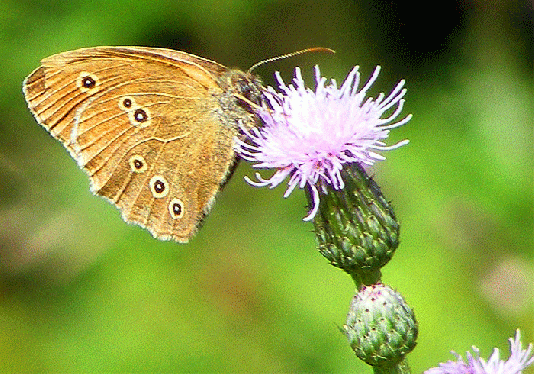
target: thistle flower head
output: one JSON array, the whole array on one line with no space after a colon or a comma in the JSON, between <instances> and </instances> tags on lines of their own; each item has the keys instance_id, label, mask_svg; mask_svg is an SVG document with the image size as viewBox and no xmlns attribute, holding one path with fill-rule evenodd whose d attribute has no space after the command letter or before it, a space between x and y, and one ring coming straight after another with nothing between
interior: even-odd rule
<instances>
[{"instance_id":1,"label":"thistle flower head","mask_svg":"<svg viewBox=\"0 0 534 374\"><path fill-rule=\"evenodd\" d=\"M515 339L509 338L511 353L509 359L505 361L500 359L499 349L495 348L491 356L487 361L480 357L479 349L473 346L473 355L469 352L466 353L467 362L464 361L461 356L454 352L450 352L457 357L457 361L449 361L446 363L441 363L439 367L429 369L424 374L520 374L523 370L534 362L534 358L531 353L533 344L529 344L526 350L522 350L521 338L519 328L516 333Z\"/></svg>"},{"instance_id":2,"label":"thistle flower head","mask_svg":"<svg viewBox=\"0 0 534 374\"><path fill-rule=\"evenodd\" d=\"M237 140L236 151L246 160L255 162L254 168L275 168L275 173L267 180L256 174L257 182L247 178L247 182L255 186L268 186L274 188L289 177L288 187L283 197L287 197L297 186L300 188L309 187L313 197L313 206L305 220L312 220L317 210L319 201L319 190L327 184L338 190L344 188L344 183L340 173L345 163L357 163L368 166L385 158L377 152L391 150L406 144L407 140L388 146L384 141L388 136L391 129L402 125L409 121L410 115L396 122L394 121L402 111L405 92L404 81L400 81L388 96L382 93L375 98L366 98L367 92L377 78L380 68L376 68L372 76L360 90L360 74L357 67L353 68L339 89L335 80L327 82L316 65L316 91L306 88L299 68L296 68L293 84L286 85L278 72L276 76L281 93L271 88L266 90L265 96L270 108L259 109L257 113L264 123L263 128L243 129L247 139Z\"/></svg>"}]
</instances>

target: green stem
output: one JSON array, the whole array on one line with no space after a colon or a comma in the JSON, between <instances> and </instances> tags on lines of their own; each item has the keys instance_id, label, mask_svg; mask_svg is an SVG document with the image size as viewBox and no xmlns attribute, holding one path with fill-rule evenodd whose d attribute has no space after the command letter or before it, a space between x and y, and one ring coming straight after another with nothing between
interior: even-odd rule
<instances>
[{"instance_id":1,"label":"green stem","mask_svg":"<svg viewBox=\"0 0 534 374\"><path fill-rule=\"evenodd\" d=\"M377 366L373 366L373 374L411 374L411 371L406 359L405 357L405 359L397 364L397 365L389 367L382 366L382 367Z\"/></svg>"},{"instance_id":2,"label":"green stem","mask_svg":"<svg viewBox=\"0 0 534 374\"><path fill-rule=\"evenodd\" d=\"M367 286L379 283L381 282L381 271L378 269L366 272L351 272L350 274L356 286L356 289L359 290L363 285Z\"/></svg>"}]
</instances>

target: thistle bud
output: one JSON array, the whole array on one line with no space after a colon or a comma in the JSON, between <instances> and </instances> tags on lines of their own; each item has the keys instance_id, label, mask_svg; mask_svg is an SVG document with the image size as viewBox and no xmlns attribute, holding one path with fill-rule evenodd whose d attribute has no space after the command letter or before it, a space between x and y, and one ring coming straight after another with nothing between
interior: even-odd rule
<instances>
[{"instance_id":1,"label":"thistle bud","mask_svg":"<svg viewBox=\"0 0 534 374\"><path fill-rule=\"evenodd\" d=\"M368 176L359 164L355 163L347 166L340 172L345 185L344 189L333 189L328 186L324 188L325 193L321 196L319 209L314 221L316 235L318 243L318 248L322 255L328 259L332 265L341 268L349 274L374 271L378 270L391 259L399 243L399 225L396 219L392 208L383 195L374 180Z\"/></svg>"},{"instance_id":2,"label":"thistle bud","mask_svg":"<svg viewBox=\"0 0 534 374\"><path fill-rule=\"evenodd\" d=\"M401 295L389 287L382 284L377 284L370 286L365 286L354 296L349 311L346 324L343 329L353 350L360 359L373 366L391 366L396 365L403 360L406 354L412 351L415 346L418 333L418 328L413 311L404 300Z\"/></svg>"}]
</instances>

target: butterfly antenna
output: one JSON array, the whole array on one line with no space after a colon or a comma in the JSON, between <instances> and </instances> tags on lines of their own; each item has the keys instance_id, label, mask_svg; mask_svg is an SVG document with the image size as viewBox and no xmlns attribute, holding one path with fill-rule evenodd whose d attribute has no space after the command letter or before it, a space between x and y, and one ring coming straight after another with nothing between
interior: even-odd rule
<instances>
[{"instance_id":1,"label":"butterfly antenna","mask_svg":"<svg viewBox=\"0 0 534 374\"><path fill-rule=\"evenodd\" d=\"M310 52L320 52L335 53L335 51L329 48L321 47L314 47L282 55L264 60L258 62L251 67L249 68L247 72L250 73L255 69L263 64L292 57L298 55Z\"/></svg>"}]
</instances>

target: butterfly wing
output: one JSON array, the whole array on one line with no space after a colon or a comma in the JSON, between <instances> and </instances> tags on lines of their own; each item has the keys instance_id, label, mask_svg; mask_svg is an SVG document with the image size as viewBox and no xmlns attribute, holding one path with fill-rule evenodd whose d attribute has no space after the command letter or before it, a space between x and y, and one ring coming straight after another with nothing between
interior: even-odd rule
<instances>
[{"instance_id":1,"label":"butterfly wing","mask_svg":"<svg viewBox=\"0 0 534 374\"><path fill-rule=\"evenodd\" d=\"M40 124L62 143L90 177L92 192L107 198L121 210L124 220L146 227L156 238L186 242L194 235L201 220L209 210L220 185L224 182L235 159L232 144L237 131L235 123L227 123L221 115L221 98L225 95L216 78L226 70L221 65L186 53L163 49L112 47L98 47L62 53L43 60L41 65L24 81L24 92L29 107Z\"/></svg>"}]
</instances>

